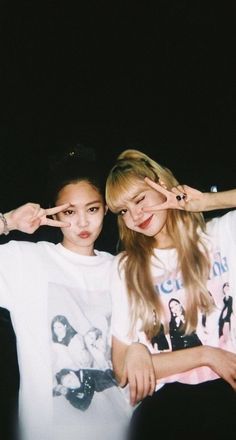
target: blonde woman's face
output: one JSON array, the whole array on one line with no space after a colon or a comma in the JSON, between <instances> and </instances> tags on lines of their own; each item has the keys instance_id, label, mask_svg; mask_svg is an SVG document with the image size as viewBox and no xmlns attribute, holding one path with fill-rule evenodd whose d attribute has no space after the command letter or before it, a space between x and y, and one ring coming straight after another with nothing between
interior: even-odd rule
<instances>
[{"instance_id":1,"label":"blonde woman's face","mask_svg":"<svg viewBox=\"0 0 236 440\"><path fill-rule=\"evenodd\" d=\"M153 212L144 212L144 208L154 206L163 203L165 199L163 195L150 187L143 181L137 179L132 187L127 191L123 195L120 206L117 213L122 216L124 222L127 228L136 232L144 234L144 235L156 238L166 225L167 215L167 210L158 211L157 213Z\"/></svg>"}]
</instances>

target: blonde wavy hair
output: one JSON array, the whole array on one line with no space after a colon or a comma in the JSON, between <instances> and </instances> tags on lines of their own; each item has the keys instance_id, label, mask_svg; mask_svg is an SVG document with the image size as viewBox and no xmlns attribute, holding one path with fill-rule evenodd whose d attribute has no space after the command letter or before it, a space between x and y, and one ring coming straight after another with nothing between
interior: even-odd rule
<instances>
[{"instance_id":1,"label":"blonde wavy hair","mask_svg":"<svg viewBox=\"0 0 236 440\"><path fill-rule=\"evenodd\" d=\"M185 332L189 334L196 329L199 310L207 314L213 307L207 287L207 282L210 266L208 252L205 242L202 238L202 232L205 232L205 222L202 214L170 209L167 213L167 230L175 245L178 257L178 262L187 294L187 298L185 310L186 314ZM159 294L153 284L151 273L151 259L154 254L155 239L133 231L126 227L122 216L118 216L118 225L120 240L124 250L121 254L120 263L124 268L126 282L131 310L130 334L133 334L138 318L142 321L142 329L150 340L159 330L162 323L166 327L163 316L163 310ZM164 183L169 190L179 183L169 169L162 166L140 151L128 149L124 151L118 156L117 161L109 173L106 184L106 201L109 208L112 212L116 213L119 206L121 206L123 194L132 187L134 187L136 181L148 177L154 181Z\"/></svg>"}]
</instances>

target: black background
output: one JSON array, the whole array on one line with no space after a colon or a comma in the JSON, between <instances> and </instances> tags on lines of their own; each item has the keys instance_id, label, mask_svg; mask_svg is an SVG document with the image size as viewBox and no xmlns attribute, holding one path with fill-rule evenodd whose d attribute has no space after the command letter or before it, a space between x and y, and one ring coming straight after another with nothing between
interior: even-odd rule
<instances>
[{"instance_id":1,"label":"black background","mask_svg":"<svg viewBox=\"0 0 236 440\"><path fill-rule=\"evenodd\" d=\"M174 171L179 181L207 191L213 183L221 190L235 187L236 161L234 157L236 134L235 125L236 93L235 70L236 64L235 1L187 1L183 0L129 1L45 1L0 0L0 82L1 86L0 103L0 211L4 212L28 201L40 202L44 207L46 197L44 183L45 166L51 156L69 146L80 142L94 148L102 158L105 167L109 167L122 149L129 147L140 148ZM1 349L0 371L3 378L0 382L1 404L6 410L0 421L0 425L5 422L7 431L11 425L11 411L15 403L18 380L14 340L7 311L2 311L0 317ZM106 234L101 237L101 248L114 251L116 242L115 220L108 216ZM53 232L45 227L33 236L24 239L55 239ZM10 237L22 239L21 233L11 233ZM1 236L1 242L7 241L9 237ZM4 439L11 438L5 432Z\"/></svg>"},{"instance_id":2,"label":"black background","mask_svg":"<svg viewBox=\"0 0 236 440\"><path fill-rule=\"evenodd\" d=\"M44 171L48 158L56 152L79 142L94 147L108 169L121 149L129 147L142 149L173 170L179 181L207 190L215 183L220 190L235 187L236 162L234 156L236 134L235 125L236 94L235 71L236 63L235 2L164 0L154 2L134 1L105 2L35 1L22 1L14 2L1 0L0 6L1 40L1 109L0 132L1 165L0 180L0 207L3 212L30 200L45 205Z\"/></svg>"}]
</instances>

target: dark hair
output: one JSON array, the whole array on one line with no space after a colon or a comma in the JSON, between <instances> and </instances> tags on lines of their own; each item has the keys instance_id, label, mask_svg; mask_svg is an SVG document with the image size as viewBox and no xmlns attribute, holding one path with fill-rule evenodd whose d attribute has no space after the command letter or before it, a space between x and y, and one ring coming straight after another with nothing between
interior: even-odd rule
<instances>
[{"instance_id":1,"label":"dark hair","mask_svg":"<svg viewBox=\"0 0 236 440\"><path fill-rule=\"evenodd\" d=\"M98 159L95 150L90 147L86 147L80 143L75 146L67 148L64 152L51 159L51 163L49 164L48 177L47 176L48 184L49 203L54 205L61 189L68 184L84 180L88 182L97 189L101 196L105 199L104 195L105 185L105 174L102 165Z\"/></svg>"},{"instance_id":2,"label":"dark hair","mask_svg":"<svg viewBox=\"0 0 236 440\"><path fill-rule=\"evenodd\" d=\"M168 303L169 308L170 308L170 304L173 302L174 302L178 303L183 309L183 307L181 303L178 299L174 298L171 298Z\"/></svg>"},{"instance_id":3,"label":"dark hair","mask_svg":"<svg viewBox=\"0 0 236 440\"><path fill-rule=\"evenodd\" d=\"M66 317L62 315L58 315L54 317L51 323L51 327L52 335L53 342L55 342L68 346L71 340L76 333L77 335L77 332L71 325ZM65 328L66 332L65 337L60 341L59 341L54 329L54 325L57 321L58 322L62 324Z\"/></svg>"}]
</instances>

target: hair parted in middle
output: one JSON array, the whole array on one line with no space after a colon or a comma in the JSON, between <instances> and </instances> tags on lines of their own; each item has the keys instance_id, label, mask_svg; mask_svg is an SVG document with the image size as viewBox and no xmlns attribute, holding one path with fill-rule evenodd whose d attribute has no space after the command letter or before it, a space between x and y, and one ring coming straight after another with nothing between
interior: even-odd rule
<instances>
[{"instance_id":1,"label":"hair parted in middle","mask_svg":"<svg viewBox=\"0 0 236 440\"><path fill-rule=\"evenodd\" d=\"M190 333L196 329L198 311L210 312L212 306L206 284L208 278L210 265L206 242L202 237L202 232L205 232L205 222L202 213L194 213L176 209L169 209L167 215L167 231L173 242L177 252L179 269L181 271L184 285L187 292L186 317L185 332ZM118 226L121 243L124 250L121 255L120 262L124 269L131 310L131 319L130 334L134 331L137 320L141 318L143 325L142 329L150 339L156 335L162 323L166 329L168 324L164 322L164 319L160 296L153 284L151 272L151 259L154 255L155 238L130 230L125 224L123 217L118 215ZM116 213L124 194L133 187L134 188L137 182L147 177L158 183L162 182L168 190L177 185L178 181L169 169L161 165L142 152L134 149L126 149L118 157L116 163L110 171L106 184L106 201L111 211ZM153 326L153 312L157 318Z\"/></svg>"}]
</instances>

